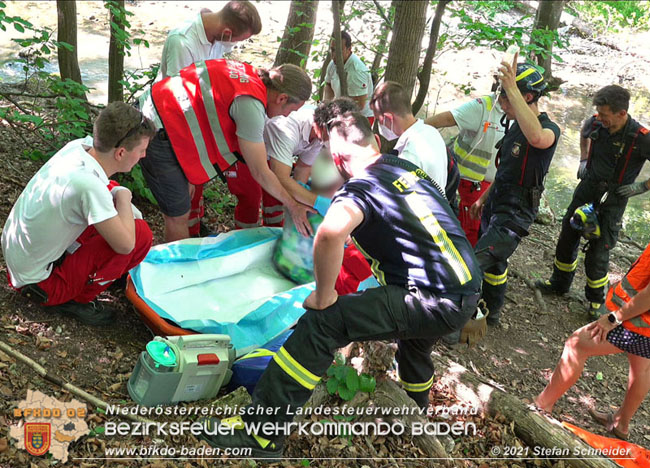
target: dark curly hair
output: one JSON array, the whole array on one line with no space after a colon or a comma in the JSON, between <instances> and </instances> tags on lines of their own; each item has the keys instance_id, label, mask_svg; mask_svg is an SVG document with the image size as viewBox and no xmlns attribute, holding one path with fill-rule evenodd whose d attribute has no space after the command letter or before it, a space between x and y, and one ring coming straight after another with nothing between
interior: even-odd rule
<instances>
[{"instance_id":1,"label":"dark curly hair","mask_svg":"<svg viewBox=\"0 0 650 468\"><path fill-rule=\"evenodd\" d=\"M314 121L320 128L328 128L334 119L348 112L358 112L359 108L355 102L355 101L348 97L341 97L326 103L323 102L319 103L314 113Z\"/></svg>"}]
</instances>

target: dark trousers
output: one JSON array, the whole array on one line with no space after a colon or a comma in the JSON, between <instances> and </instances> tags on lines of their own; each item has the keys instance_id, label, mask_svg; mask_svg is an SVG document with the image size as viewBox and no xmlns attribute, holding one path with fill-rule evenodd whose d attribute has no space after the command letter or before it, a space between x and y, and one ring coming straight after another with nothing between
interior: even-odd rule
<instances>
[{"instance_id":1,"label":"dark trousers","mask_svg":"<svg viewBox=\"0 0 650 468\"><path fill-rule=\"evenodd\" d=\"M514 253L522 238L528 235L528 230L535 218L537 211L537 206L533 206L526 189L518 186L495 186L490 193L482 214L481 227L481 235L474 248L475 254L484 275L482 289L482 296L490 313L490 320L498 320L504 301L507 284L507 276L508 258Z\"/></svg>"},{"instance_id":2,"label":"dark trousers","mask_svg":"<svg viewBox=\"0 0 650 468\"><path fill-rule=\"evenodd\" d=\"M430 354L433 345L438 338L460 329L475 311L479 294L469 295L455 300L439 297L420 291L409 291L403 288L389 285L339 297L337 302L325 310L308 310L299 321L294 332L270 362L254 391L252 399L254 407L279 408L278 414L271 416L242 416L248 421L284 423L292 420L293 415L286 412L289 407L292 413L306 403L316 385L332 363L335 350L355 341L384 340L397 339L398 347L397 359L400 377L406 389L412 386L420 391L406 391L421 407L427 406L434 369Z\"/></svg>"},{"instance_id":3,"label":"dark trousers","mask_svg":"<svg viewBox=\"0 0 650 468\"><path fill-rule=\"evenodd\" d=\"M598 216L601 233L600 238L588 241L585 254L585 269L587 280L585 287L585 296L590 302L603 303L605 299L606 288L608 284L609 252L616 244L621 227L622 219L628 199L616 196L612 188L604 204L598 206ZM574 192L572 200L562 220L562 228L557 244L551 284L560 291L568 291L575 275L578 251L582 232L572 229L570 221L576 209L587 203L593 203L597 206L604 193L609 189L606 183L600 183L589 180L584 180L579 183Z\"/></svg>"}]
</instances>

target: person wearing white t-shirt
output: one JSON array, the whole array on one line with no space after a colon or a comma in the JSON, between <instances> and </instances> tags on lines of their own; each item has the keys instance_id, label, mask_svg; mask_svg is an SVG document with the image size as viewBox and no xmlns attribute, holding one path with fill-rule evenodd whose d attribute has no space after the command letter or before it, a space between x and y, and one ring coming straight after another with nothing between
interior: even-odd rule
<instances>
[{"instance_id":1,"label":"person wearing white t-shirt","mask_svg":"<svg viewBox=\"0 0 650 468\"><path fill-rule=\"evenodd\" d=\"M425 123L437 128L457 126L460 134L454 139L452 149L457 163L461 178L458 189L459 197L459 221L473 247L478 241L480 226L480 219L475 219L470 216L470 208L490 186L496 174L496 143L504 137L505 127L503 120L505 115L493 93L470 101L452 110L439 113L426 119Z\"/></svg>"},{"instance_id":2,"label":"person wearing white t-shirt","mask_svg":"<svg viewBox=\"0 0 650 468\"><path fill-rule=\"evenodd\" d=\"M447 198L451 205L454 205L456 189L458 184L457 168L449 156L443 138L435 128L426 125L412 114L410 100L403 87L398 82L386 81L378 86L374 93L370 102L370 106L379 125L379 133L388 141L397 140L394 149L400 158L406 159L421 169L432 179Z\"/></svg>"},{"instance_id":3,"label":"person wearing white t-shirt","mask_svg":"<svg viewBox=\"0 0 650 468\"><path fill-rule=\"evenodd\" d=\"M212 59L219 59L232 50L234 43L239 42L259 33L262 27L260 15L252 2L239 0L228 2L219 12L213 12L208 9L202 9L199 14L179 27L170 31L164 44L159 71L155 81L161 80L169 76L178 74L180 70L196 62ZM200 220L204 213L203 200L203 185L193 186L189 225L190 235L197 236L201 234L201 225ZM255 182L245 164L238 162L228 172L230 183L245 186ZM207 236L208 232L204 227L203 234Z\"/></svg>"},{"instance_id":4,"label":"person wearing white t-shirt","mask_svg":"<svg viewBox=\"0 0 650 468\"><path fill-rule=\"evenodd\" d=\"M152 243L152 233L138 211L132 207L130 190L108 180L112 174L129 172L138 161L145 156L147 146L155 131L153 123L133 107L121 102L113 102L100 113L94 124L93 136L70 142L45 163L29 182L13 206L2 231L2 249L11 286L48 309L70 315L89 325L105 325L111 323L115 311L93 301L100 293L144 259Z\"/></svg>"},{"instance_id":5,"label":"person wearing white t-shirt","mask_svg":"<svg viewBox=\"0 0 650 468\"><path fill-rule=\"evenodd\" d=\"M364 116L368 117L372 126L373 120L373 113L369 106L369 102L373 92L373 86L371 74L368 68L359 57L352 53L351 42L351 37L347 32L343 31L341 35L342 54L348 91L346 95L355 101ZM340 80L336 68L334 48L333 40L330 46L332 60L329 64L326 72L323 99L326 103L336 98L342 97L341 91Z\"/></svg>"}]
</instances>

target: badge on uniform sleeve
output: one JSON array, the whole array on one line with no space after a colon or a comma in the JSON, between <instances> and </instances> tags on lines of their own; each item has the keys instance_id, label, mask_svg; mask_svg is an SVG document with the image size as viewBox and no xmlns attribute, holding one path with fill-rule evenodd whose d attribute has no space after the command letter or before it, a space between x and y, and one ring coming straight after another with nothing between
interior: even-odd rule
<instances>
[{"instance_id":1,"label":"badge on uniform sleeve","mask_svg":"<svg viewBox=\"0 0 650 468\"><path fill-rule=\"evenodd\" d=\"M518 158L520 153L521 146L520 143L514 143L511 151L511 155L516 158Z\"/></svg>"}]
</instances>

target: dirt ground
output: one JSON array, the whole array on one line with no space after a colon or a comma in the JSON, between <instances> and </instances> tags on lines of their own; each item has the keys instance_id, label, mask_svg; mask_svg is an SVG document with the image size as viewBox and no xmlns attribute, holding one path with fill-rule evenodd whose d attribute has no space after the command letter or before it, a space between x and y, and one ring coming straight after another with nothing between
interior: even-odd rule
<instances>
[{"instance_id":1,"label":"dirt ground","mask_svg":"<svg viewBox=\"0 0 650 468\"><path fill-rule=\"evenodd\" d=\"M499 385L504 391L528 400L542 390L570 333L586 323L585 300L582 290L585 280L582 262L570 294L563 298L545 297L542 307L524 280L546 278L550 272L559 225L558 221L549 225L535 224L510 260L508 288L501 328L491 330L478 347L449 350L441 345L435 350ZM118 319L111 328L91 328L32 304L17 294L3 280L0 284L0 339L44 366L50 372L110 403L131 405L126 384L138 356L152 337L120 290L103 294L101 299L112 302L120 311ZM591 421L587 411L589 407L614 408L622 401L627 382L627 359L620 355L590 359L580 380L558 403L554 416L602 435L603 429ZM61 400L71 400L71 395L36 375L33 370L0 352L0 467L44 467L56 464L56 460L32 458L8 440L8 425L17 423L11 412L29 389L42 391ZM293 436L289 439L287 452L293 459L277 466L352 466L345 460L300 461L316 457L367 457L378 456L386 460L359 460L358 466L390 466L390 457L419 457L409 440L395 439L373 441L374 448L367 448L362 441L326 440ZM70 460L65 466L93 467L108 466L137 466L162 467L219 466L219 461L168 461L155 459L112 461L101 460L105 447L161 444L198 445L196 440L170 437L163 440L147 437L107 437L100 434L83 437L70 445ZM3 223L18 195L41 164L17 156L22 143L0 122L0 218ZM605 83L600 64L610 59L625 60L622 53L573 36L563 64L558 66L559 75L579 70L584 80L584 95ZM453 456L460 458L487 457L491 444L518 444L510 425L498 418L475 418L480 436L471 439L461 438L454 441ZM611 280L622 275L641 251L640 241L624 237L612 253ZM650 448L650 400L646 399L636 415L630 441ZM553 112L574 125L582 116L574 101L566 96L580 93L574 84L552 106ZM487 459L463 461L466 467L509 466L566 466L562 461L508 462ZM218 213L210 206L206 219L214 231L223 232L231 228L232 206L226 203L224 212ZM142 200L135 200L153 229L156 243L162 242L162 220L155 207ZM431 395L433 404L449 404L454 398L445 387L436 384ZM101 427L108 418L90 406L87 421L90 427ZM395 466L436 466L433 462L412 460L407 462L395 462ZM638 67L647 68L646 56L638 56ZM623 74L626 81L635 71L631 65ZM222 184L216 181L213 186L225 197ZM237 461L237 466L256 466L245 461ZM0 277L7 275L3 263L0 267ZM595 55L601 59L596 63L590 58ZM98 457L93 460L79 460L85 457Z\"/></svg>"}]
</instances>

